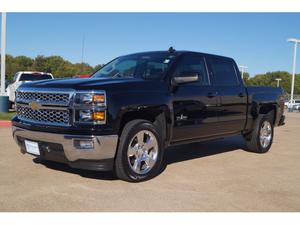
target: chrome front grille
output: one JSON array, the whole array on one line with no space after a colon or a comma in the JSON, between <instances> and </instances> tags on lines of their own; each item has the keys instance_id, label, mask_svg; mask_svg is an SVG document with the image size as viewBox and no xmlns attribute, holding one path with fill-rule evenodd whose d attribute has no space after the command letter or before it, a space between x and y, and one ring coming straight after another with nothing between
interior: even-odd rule
<instances>
[{"instance_id":1,"label":"chrome front grille","mask_svg":"<svg viewBox=\"0 0 300 225\"><path fill-rule=\"evenodd\" d=\"M16 100L17 102L28 103L34 101L36 101L44 104L59 105L68 105L70 100L70 94L68 93L57 93L37 92L32 92L22 91L18 91L16 94Z\"/></svg>"},{"instance_id":2,"label":"chrome front grille","mask_svg":"<svg viewBox=\"0 0 300 225\"><path fill-rule=\"evenodd\" d=\"M36 110L29 108L31 107L25 106L17 105L16 111L17 111L18 118L25 121L43 124L50 125L66 126L70 124L69 110L65 109L60 110L54 109L36 109Z\"/></svg>"},{"instance_id":3,"label":"chrome front grille","mask_svg":"<svg viewBox=\"0 0 300 225\"><path fill-rule=\"evenodd\" d=\"M73 118L73 112L71 107L74 94L74 90L46 89L32 89L24 88L20 87L16 93L16 110L18 119L25 122L34 123L49 126L47 125L58 126L71 126Z\"/></svg>"}]
</instances>

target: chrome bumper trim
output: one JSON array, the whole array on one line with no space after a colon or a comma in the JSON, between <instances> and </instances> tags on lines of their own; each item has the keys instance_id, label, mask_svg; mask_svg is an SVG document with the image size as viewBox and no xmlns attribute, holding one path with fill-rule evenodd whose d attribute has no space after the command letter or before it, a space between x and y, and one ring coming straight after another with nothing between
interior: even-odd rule
<instances>
[{"instance_id":1,"label":"chrome bumper trim","mask_svg":"<svg viewBox=\"0 0 300 225\"><path fill-rule=\"evenodd\" d=\"M70 161L75 161L80 159L93 160L110 159L115 157L116 150L118 141L118 135L93 136L91 135L81 135L59 134L42 132L36 131L32 131L21 128L12 125L13 136L14 140L18 143L17 137L21 137L27 139L35 141L43 141L53 143L62 144L66 158ZM82 140L87 139L93 139L94 143L94 149L82 150L84 149L78 149L74 147L74 139L78 140L78 139Z\"/></svg>"}]
</instances>

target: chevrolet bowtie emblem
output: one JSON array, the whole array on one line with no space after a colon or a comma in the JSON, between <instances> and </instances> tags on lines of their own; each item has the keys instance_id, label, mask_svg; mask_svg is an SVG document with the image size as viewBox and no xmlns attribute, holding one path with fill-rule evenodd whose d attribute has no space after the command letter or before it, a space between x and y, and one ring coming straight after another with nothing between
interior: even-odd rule
<instances>
[{"instance_id":1,"label":"chevrolet bowtie emblem","mask_svg":"<svg viewBox=\"0 0 300 225\"><path fill-rule=\"evenodd\" d=\"M32 110L36 110L41 108L41 105L37 102L30 102L29 105Z\"/></svg>"}]
</instances>

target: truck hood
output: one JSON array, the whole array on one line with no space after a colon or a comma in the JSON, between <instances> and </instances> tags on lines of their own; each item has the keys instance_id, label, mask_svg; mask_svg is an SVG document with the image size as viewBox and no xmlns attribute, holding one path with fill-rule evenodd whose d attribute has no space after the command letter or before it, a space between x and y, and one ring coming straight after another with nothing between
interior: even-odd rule
<instances>
[{"instance_id":1,"label":"truck hood","mask_svg":"<svg viewBox=\"0 0 300 225\"><path fill-rule=\"evenodd\" d=\"M66 89L83 90L124 90L124 89L128 91L133 89L138 90L149 90L153 91L157 88L161 88L162 82L156 80L156 81L147 80L136 78L114 78L110 79L104 78L88 78L84 79L74 78L67 79L58 79L46 80L24 83L20 86L23 88L43 89L50 88Z\"/></svg>"}]
</instances>

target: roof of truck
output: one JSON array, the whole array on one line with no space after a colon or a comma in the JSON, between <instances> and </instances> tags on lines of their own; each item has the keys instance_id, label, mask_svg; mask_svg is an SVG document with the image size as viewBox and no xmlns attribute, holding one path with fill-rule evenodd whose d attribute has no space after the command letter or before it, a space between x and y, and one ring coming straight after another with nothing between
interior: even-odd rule
<instances>
[{"instance_id":1,"label":"roof of truck","mask_svg":"<svg viewBox=\"0 0 300 225\"><path fill-rule=\"evenodd\" d=\"M206 56L220 57L225 58L232 60L233 60L233 58L219 55L212 54L200 52L184 50L175 50L171 52L167 51L148 51L135 53L131 54L127 54L129 55L150 54L164 53L168 53L168 52L173 55L177 56L187 53L193 53L202 54Z\"/></svg>"}]
</instances>

